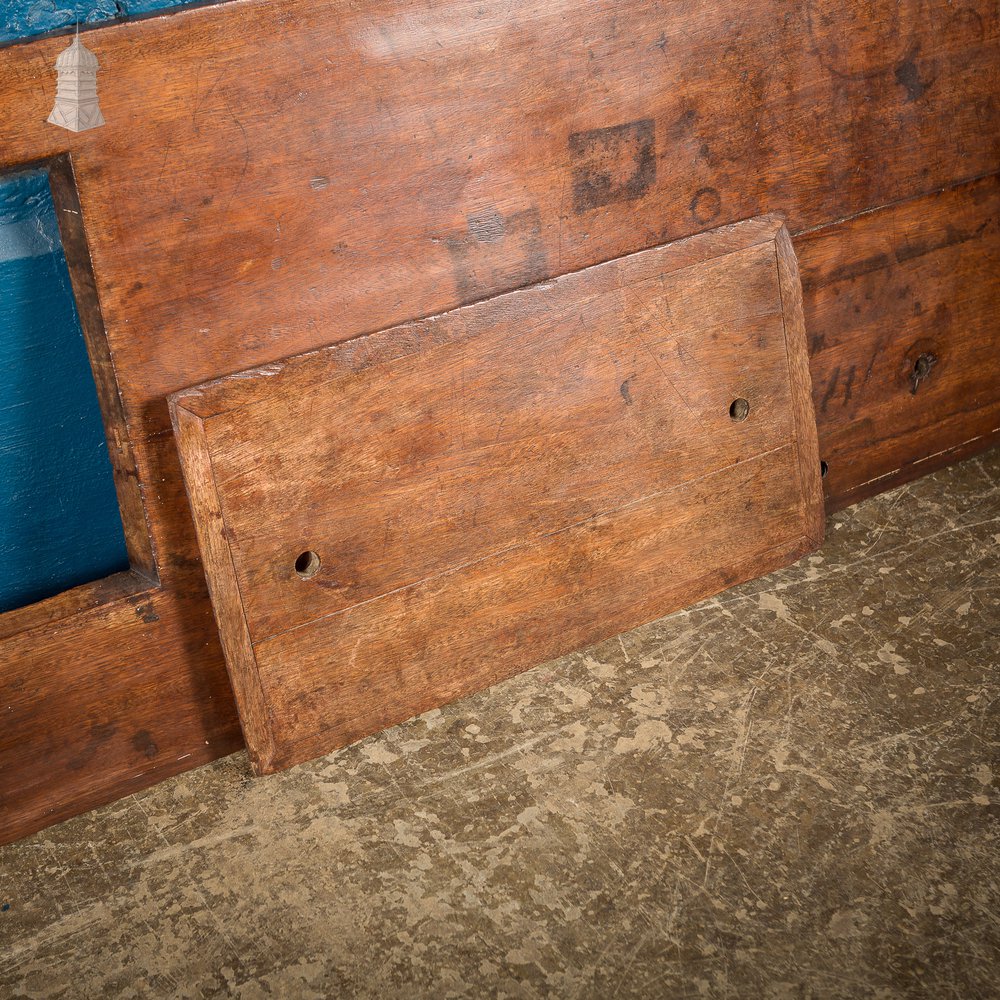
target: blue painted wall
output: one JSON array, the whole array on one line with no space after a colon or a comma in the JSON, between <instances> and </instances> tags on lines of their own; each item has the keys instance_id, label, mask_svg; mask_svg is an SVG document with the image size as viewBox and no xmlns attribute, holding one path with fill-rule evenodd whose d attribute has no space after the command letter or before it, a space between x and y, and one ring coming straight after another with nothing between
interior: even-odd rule
<instances>
[{"instance_id":1,"label":"blue painted wall","mask_svg":"<svg viewBox=\"0 0 1000 1000\"><path fill-rule=\"evenodd\" d=\"M0 0L0 44L69 28L78 23L82 26L124 20L178 7L196 5L190 0Z\"/></svg>"},{"instance_id":2,"label":"blue painted wall","mask_svg":"<svg viewBox=\"0 0 1000 1000\"><path fill-rule=\"evenodd\" d=\"M71 587L129 568L125 543L94 381L74 302L46 172L34 170L0 178L0 612L31 603Z\"/></svg>"}]
</instances>

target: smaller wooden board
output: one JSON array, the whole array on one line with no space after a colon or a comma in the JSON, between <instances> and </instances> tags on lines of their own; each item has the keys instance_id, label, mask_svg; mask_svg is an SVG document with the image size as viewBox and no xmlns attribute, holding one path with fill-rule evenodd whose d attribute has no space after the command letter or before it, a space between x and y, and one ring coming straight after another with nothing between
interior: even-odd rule
<instances>
[{"instance_id":1,"label":"smaller wooden board","mask_svg":"<svg viewBox=\"0 0 1000 1000\"><path fill-rule=\"evenodd\" d=\"M638 625L792 561L821 544L823 525L819 464L797 265L779 219L766 216L596 266L545 283L196 387L171 397L171 412L211 595L253 767L262 774L317 756L548 659Z\"/></svg>"}]
</instances>

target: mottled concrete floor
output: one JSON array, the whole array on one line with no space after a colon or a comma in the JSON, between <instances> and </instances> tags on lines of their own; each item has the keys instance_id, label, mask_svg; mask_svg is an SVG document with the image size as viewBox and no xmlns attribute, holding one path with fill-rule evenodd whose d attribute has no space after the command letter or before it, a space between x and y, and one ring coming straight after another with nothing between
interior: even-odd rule
<instances>
[{"instance_id":1,"label":"mottled concrete floor","mask_svg":"<svg viewBox=\"0 0 1000 1000\"><path fill-rule=\"evenodd\" d=\"M0 993L20 997L488 997L982 998L1000 996L1000 904L996 775L1000 646L1000 452L993 452L833 517L822 553L696 607L554 663L285 775L253 781L240 754L0 850Z\"/></svg>"}]
</instances>

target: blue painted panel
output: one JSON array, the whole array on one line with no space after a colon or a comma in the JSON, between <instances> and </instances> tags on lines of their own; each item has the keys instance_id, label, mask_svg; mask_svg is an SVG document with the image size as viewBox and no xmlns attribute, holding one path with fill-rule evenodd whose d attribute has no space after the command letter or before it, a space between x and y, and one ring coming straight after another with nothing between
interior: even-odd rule
<instances>
[{"instance_id":1,"label":"blue painted panel","mask_svg":"<svg viewBox=\"0 0 1000 1000\"><path fill-rule=\"evenodd\" d=\"M82 26L124 20L178 7L196 5L192 0L0 0L0 44L72 27L78 23Z\"/></svg>"},{"instance_id":2,"label":"blue painted panel","mask_svg":"<svg viewBox=\"0 0 1000 1000\"><path fill-rule=\"evenodd\" d=\"M0 612L22 606L75 586L128 568L128 558L94 380L76 310L46 172L35 170L7 176L0 182Z\"/></svg>"}]
</instances>

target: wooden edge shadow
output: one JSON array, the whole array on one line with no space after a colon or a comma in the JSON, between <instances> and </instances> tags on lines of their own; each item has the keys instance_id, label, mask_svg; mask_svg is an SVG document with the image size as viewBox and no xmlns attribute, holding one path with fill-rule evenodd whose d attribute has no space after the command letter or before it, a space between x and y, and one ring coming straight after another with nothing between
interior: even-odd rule
<instances>
[{"instance_id":1,"label":"wooden edge shadow","mask_svg":"<svg viewBox=\"0 0 1000 1000\"><path fill-rule=\"evenodd\" d=\"M160 587L152 538L139 484L137 469L102 312L70 155L65 152L54 157L3 168L0 176L30 170L46 170L73 294L95 384L114 481L129 562L129 570L68 589L49 598L0 614L0 640L112 602L132 598Z\"/></svg>"}]
</instances>

